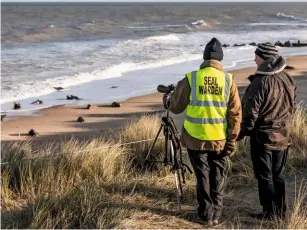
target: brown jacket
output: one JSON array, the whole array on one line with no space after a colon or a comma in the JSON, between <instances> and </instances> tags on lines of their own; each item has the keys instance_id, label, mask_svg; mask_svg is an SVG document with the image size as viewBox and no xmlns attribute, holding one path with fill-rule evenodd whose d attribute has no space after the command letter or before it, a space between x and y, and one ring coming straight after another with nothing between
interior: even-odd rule
<instances>
[{"instance_id":1,"label":"brown jacket","mask_svg":"<svg viewBox=\"0 0 307 230\"><path fill-rule=\"evenodd\" d=\"M228 126L227 133L227 146L230 151L234 151L235 147L236 139L240 131L241 113L241 104L240 99L237 88L234 81L233 81L231 88L229 101L228 105L227 116ZM191 95L191 89L187 77L186 77L179 81L175 90L171 95L169 101L169 108L172 113L178 114L184 112L189 103L190 93ZM182 144L187 148L193 150L198 150L219 151L223 150L226 144L226 140L211 141L205 141L196 139L188 134L188 133L183 126L182 130L181 139ZM219 70L223 71L223 68L220 62L215 60L206 60L201 64L200 69L208 67L213 67Z\"/></svg>"},{"instance_id":2,"label":"brown jacket","mask_svg":"<svg viewBox=\"0 0 307 230\"><path fill-rule=\"evenodd\" d=\"M293 115L295 107L295 95L296 85L294 79L289 76L284 70L286 63L283 57L279 56L277 57L272 57L264 61L258 68L255 75L251 75L248 80L252 81L246 90L242 100L243 112L243 120L241 126L242 132L256 139L259 145L263 145L272 150L283 150L287 148L288 141L290 133Z\"/></svg>"}]
</instances>

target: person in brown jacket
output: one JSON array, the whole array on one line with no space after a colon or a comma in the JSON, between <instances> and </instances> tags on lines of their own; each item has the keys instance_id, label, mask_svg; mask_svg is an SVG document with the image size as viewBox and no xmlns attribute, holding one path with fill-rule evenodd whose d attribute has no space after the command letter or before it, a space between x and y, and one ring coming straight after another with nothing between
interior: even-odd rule
<instances>
[{"instance_id":1,"label":"person in brown jacket","mask_svg":"<svg viewBox=\"0 0 307 230\"><path fill-rule=\"evenodd\" d=\"M240 140L245 136L250 136L250 141L251 155L255 176L258 181L258 186L260 202L263 208L263 212L253 216L261 219L266 218L270 219L275 216L283 218L286 210L285 193L285 167L290 130L295 107L295 93L296 87L295 82L284 70L286 66L286 62L284 58L278 54L276 47L270 43L259 44L255 52L255 61L258 67L255 75L249 76L250 84L246 90L242 100L243 112L243 118L241 126L241 131L238 140Z\"/></svg>"},{"instance_id":2,"label":"person in brown jacket","mask_svg":"<svg viewBox=\"0 0 307 230\"><path fill-rule=\"evenodd\" d=\"M237 137L240 131L241 113L241 103L236 85L228 73L224 73L222 65L220 61L223 59L223 52L221 44L215 37L206 45L203 56L204 61L200 66L199 70L188 73L183 79L179 81L173 93L169 96L165 95L163 98L165 108L176 114L183 113L186 109L186 116L182 130L181 139L182 144L187 148L189 156L197 181L198 216L209 225L217 225L222 213L224 184L226 176L226 171L227 157L235 152L235 146Z\"/></svg>"}]
</instances>

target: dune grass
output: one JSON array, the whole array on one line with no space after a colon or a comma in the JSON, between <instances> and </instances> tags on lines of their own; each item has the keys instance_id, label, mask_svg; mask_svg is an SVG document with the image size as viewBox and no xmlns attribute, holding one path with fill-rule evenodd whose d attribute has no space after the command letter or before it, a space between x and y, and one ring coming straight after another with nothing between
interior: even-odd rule
<instances>
[{"instance_id":1,"label":"dune grass","mask_svg":"<svg viewBox=\"0 0 307 230\"><path fill-rule=\"evenodd\" d=\"M129 144L125 143L154 138L160 126L160 117L152 115L142 117L133 121L113 136L112 140L97 138L83 143L74 139L61 143L51 143L36 151L32 151L32 142L17 142L2 146L1 162L10 161L10 165L1 165L1 228L205 228L202 224L195 222L196 192L194 175L187 175L187 181L184 187L184 199L181 211L177 210L177 206L172 173L163 166L155 167L153 171L144 169L144 160L153 141ZM239 143L237 153L229 164L227 183L225 194L225 209L223 222L218 228L307 228L307 200L307 183L303 179L306 174L307 131L307 120L306 111L301 108L296 112L291 137L293 145L290 150L287 170L289 185L289 210L286 220L280 221L263 222L248 217L248 213L259 209L257 189L249 156L249 146L247 138ZM159 138L153 152L156 157L161 157L163 150L163 138Z\"/></svg>"}]
</instances>

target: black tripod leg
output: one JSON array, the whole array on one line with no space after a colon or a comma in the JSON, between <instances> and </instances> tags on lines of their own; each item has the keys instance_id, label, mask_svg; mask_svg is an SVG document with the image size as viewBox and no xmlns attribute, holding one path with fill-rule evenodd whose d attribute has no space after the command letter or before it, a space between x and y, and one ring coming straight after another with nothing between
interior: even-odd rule
<instances>
[{"instance_id":1,"label":"black tripod leg","mask_svg":"<svg viewBox=\"0 0 307 230\"><path fill-rule=\"evenodd\" d=\"M148 161L149 156L152 155L152 151L157 141L157 139L158 139L163 127L163 125L162 123L156 135L153 143L151 147L150 146L150 150L149 150L147 155L145 159L145 165L147 160Z\"/></svg>"},{"instance_id":2,"label":"black tripod leg","mask_svg":"<svg viewBox=\"0 0 307 230\"><path fill-rule=\"evenodd\" d=\"M165 153L164 158L164 165L166 166L168 162L168 160L172 161L171 160L171 156L170 155L170 159L168 159L168 143L170 139L169 135L170 133L170 131L167 125L165 127L164 134L165 138L164 153Z\"/></svg>"}]
</instances>

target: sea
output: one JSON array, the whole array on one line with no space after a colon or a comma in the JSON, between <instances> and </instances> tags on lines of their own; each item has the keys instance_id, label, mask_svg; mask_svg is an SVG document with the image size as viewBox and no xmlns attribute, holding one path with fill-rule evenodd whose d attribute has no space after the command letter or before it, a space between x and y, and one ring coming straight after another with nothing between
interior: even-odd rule
<instances>
[{"instance_id":1,"label":"sea","mask_svg":"<svg viewBox=\"0 0 307 230\"><path fill-rule=\"evenodd\" d=\"M222 63L226 71L247 67L254 66L254 46L233 47L234 44L285 41L307 41L307 3L183 3L12 3L1 3L1 112L24 114L28 112L57 105L107 104L116 101L122 101L131 97L155 93L158 84L176 84L186 73L198 68L202 61L204 46L213 37L230 46L224 49L224 58ZM278 47L280 54L286 57L297 55L307 55L307 47L293 48ZM66 95L75 95L82 100L66 100ZM21 110L13 110L13 102L20 102ZM44 103L36 106L30 103L39 99ZM64 91L57 91L52 87L63 87Z\"/></svg>"}]
</instances>

